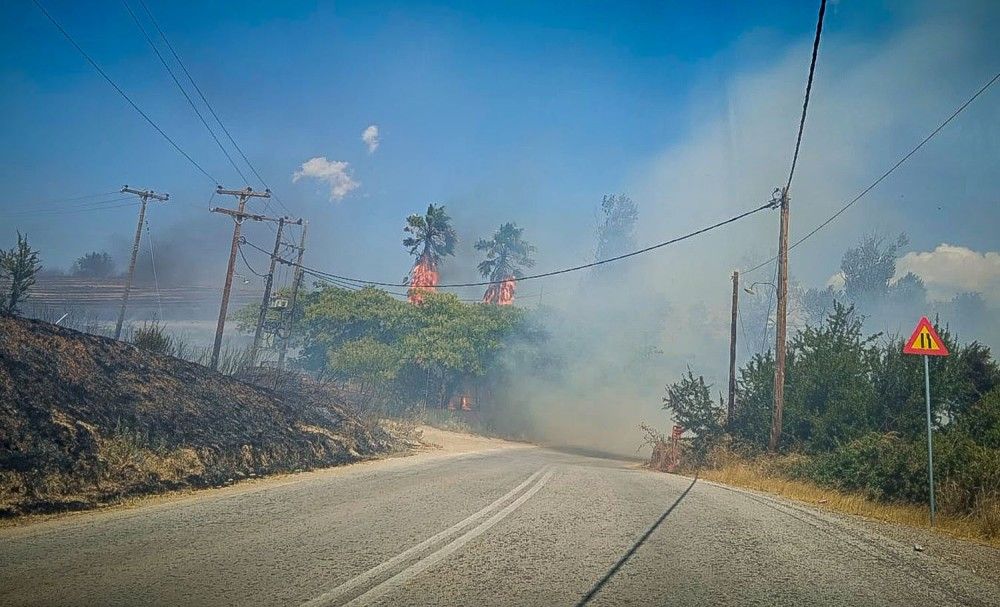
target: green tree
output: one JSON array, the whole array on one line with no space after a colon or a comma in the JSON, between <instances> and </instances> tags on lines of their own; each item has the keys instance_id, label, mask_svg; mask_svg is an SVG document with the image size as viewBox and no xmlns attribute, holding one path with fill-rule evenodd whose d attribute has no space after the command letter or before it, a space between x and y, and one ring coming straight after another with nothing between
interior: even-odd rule
<instances>
[{"instance_id":1,"label":"green tree","mask_svg":"<svg viewBox=\"0 0 1000 607\"><path fill-rule=\"evenodd\" d=\"M463 303L453 294L427 293L421 306L410 305L381 290L370 288L353 291L326 286L309 295L304 305L302 326L304 330L301 364L308 368L324 372L347 385L386 403L393 398L398 409L420 404L436 407L445 405L462 385L482 381L488 374L497 370L499 357L519 342L534 339L522 310L513 307Z\"/></svg>"},{"instance_id":2,"label":"green tree","mask_svg":"<svg viewBox=\"0 0 1000 607\"><path fill-rule=\"evenodd\" d=\"M107 252L100 252L92 251L76 259L70 272L75 276L89 278L107 278L113 275L115 269L113 260Z\"/></svg>"},{"instance_id":3,"label":"green tree","mask_svg":"<svg viewBox=\"0 0 1000 607\"><path fill-rule=\"evenodd\" d=\"M689 367L686 377L682 376L680 381L666 385L666 395L663 399L663 409L672 411L674 420L686 430L695 434L692 444L694 455L701 460L706 456L710 448L723 434L722 419L723 407L712 400L703 376L695 377Z\"/></svg>"},{"instance_id":4,"label":"green tree","mask_svg":"<svg viewBox=\"0 0 1000 607\"><path fill-rule=\"evenodd\" d=\"M535 247L523 239L523 228L519 228L514 224L509 222L501 225L495 234L489 239L480 239L475 245L476 250L486 252L486 259L478 265L478 270L482 276L496 283L513 278L520 278L524 276L523 268L534 267L535 261L532 256L535 251ZM501 288L498 284L493 284L487 290L483 300L499 304Z\"/></svg>"},{"instance_id":5,"label":"green tree","mask_svg":"<svg viewBox=\"0 0 1000 607\"><path fill-rule=\"evenodd\" d=\"M532 257L535 251L535 247L523 239L523 228L519 228L514 224L509 222L501 225L490 239L480 239L475 245L476 250L486 252L486 259L478 265L478 270L482 276L492 281L500 281L512 277L519 278L524 275L523 268L530 268L535 265L535 261Z\"/></svg>"},{"instance_id":6,"label":"green tree","mask_svg":"<svg viewBox=\"0 0 1000 607\"><path fill-rule=\"evenodd\" d=\"M36 276L42 267L38 260L38 252L32 249L29 244L26 235L17 232L17 245L9 250L0 250L0 279L6 284L7 292L0 304L0 314L15 314L19 312L19 306L28 296L28 291L35 283Z\"/></svg>"},{"instance_id":7,"label":"green tree","mask_svg":"<svg viewBox=\"0 0 1000 607\"><path fill-rule=\"evenodd\" d=\"M879 336L864 336L863 331L863 318L851 307L834 301L834 308L823 324L817 327L806 327L792 337L786 362L785 404L783 441L787 444L797 442L816 449L827 449L840 442L855 438L871 425L871 405L875 398L870 372L879 354L873 343Z\"/></svg>"},{"instance_id":8,"label":"green tree","mask_svg":"<svg viewBox=\"0 0 1000 607\"><path fill-rule=\"evenodd\" d=\"M411 234L403 239L402 244L409 249L409 253L417 257L419 261L426 261L435 267L443 257L453 255L457 236L443 205L429 204L425 215L413 214L407 218L404 232Z\"/></svg>"},{"instance_id":9,"label":"green tree","mask_svg":"<svg viewBox=\"0 0 1000 607\"><path fill-rule=\"evenodd\" d=\"M759 450L766 448L769 440L773 408L774 366L775 362L772 349L765 352L756 354L739 370L737 385L736 407L733 421L729 426L730 433L742 442Z\"/></svg>"}]
</instances>

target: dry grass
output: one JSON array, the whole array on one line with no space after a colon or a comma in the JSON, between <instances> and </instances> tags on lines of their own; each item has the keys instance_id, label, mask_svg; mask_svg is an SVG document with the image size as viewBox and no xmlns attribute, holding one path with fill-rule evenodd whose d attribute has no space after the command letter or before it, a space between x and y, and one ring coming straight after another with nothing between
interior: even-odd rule
<instances>
[{"instance_id":1,"label":"dry grass","mask_svg":"<svg viewBox=\"0 0 1000 607\"><path fill-rule=\"evenodd\" d=\"M821 509L861 516L881 521L905 525L918 528L929 528L929 516L927 507L908 504L890 504L873 501L858 494L842 492L803 481L785 478L770 472L763 462L729 461L716 468L701 471L698 476L707 480L777 495L805 503ZM938 513L935 529L955 537L974 540L1000 548L1000 537L997 533L996 518L1000 512L1000 503L991 502L980 506L976 515L956 517Z\"/></svg>"}]
</instances>

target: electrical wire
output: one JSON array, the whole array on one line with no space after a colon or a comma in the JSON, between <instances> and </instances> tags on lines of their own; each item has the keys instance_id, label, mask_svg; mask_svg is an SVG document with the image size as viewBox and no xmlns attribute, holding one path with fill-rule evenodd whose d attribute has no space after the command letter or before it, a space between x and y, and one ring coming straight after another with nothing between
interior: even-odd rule
<instances>
[{"instance_id":1,"label":"electrical wire","mask_svg":"<svg viewBox=\"0 0 1000 607\"><path fill-rule=\"evenodd\" d=\"M29 203L29 206L37 206L62 203L67 202L81 201L86 199L97 198L120 194L120 190L111 190L113 191L98 193L81 195L79 196L59 198L50 199L42 201L37 201L33 203Z\"/></svg>"},{"instance_id":2,"label":"electrical wire","mask_svg":"<svg viewBox=\"0 0 1000 607\"><path fill-rule=\"evenodd\" d=\"M31 215L39 213L58 214L70 211L89 210L98 209L105 206L122 202L123 201L132 200L132 196L119 196L114 198L103 200L94 200L84 201L68 204L47 205L48 208L37 209L27 208L2 214L11 216L24 215Z\"/></svg>"},{"instance_id":3,"label":"electrical wire","mask_svg":"<svg viewBox=\"0 0 1000 607\"><path fill-rule=\"evenodd\" d=\"M158 313L159 311L158 321L163 321L162 300L158 283L158 279L156 269L153 240L151 235L151 231L148 219L145 221L147 234L147 239L149 245L152 273L154 280L154 286L157 299Z\"/></svg>"},{"instance_id":4,"label":"electrical wire","mask_svg":"<svg viewBox=\"0 0 1000 607\"><path fill-rule=\"evenodd\" d=\"M795 170L800 149L811 92L815 71L825 12L827 0L821 0L812 50L811 58L803 104L793 157L785 189L789 190Z\"/></svg>"},{"instance_id":5,"label":"electrical wire","mask_svg":"<svg viewBox=\"0 0 1000 607\"><path fill-rule=\"evenodd\" d=\"M150 10L144 0L138 0L140 5L168 49L194 88L197 93L219 125L229 141L237 151L252 172L266 189L271 189L236 141L186 67L181 58L168 39ZM291 213L291 211L277 195L271 192L275 199L286 212ZM265 208L269 205L265 200Z\"/></svg>"},{"instance_id":6,"label":"electrical wire","mask_svg":"<svg viewBox=\"0 0 1000 607\"><path fill-rule=\"evenodd\" d=\"M862 191L833 214L791 245L788 250L793 249L824 228L870 192L910 158L941 131L970 105L974 101L994 84L1000 77L1000 72L997 72L988 82L981 87L928 135ZM741 270L741 273L748 273L758 270L776 259L776 256L747 270Z\"/></svg>"},{"instance_id":7,"label":"electrical wire","mask_svg":"<svg viewBox=\"0 0 1000 607\"><path fill-rule=\"evenodd\" d=\"M761 353L765 352L769 330L768 330L772 306L777 287L776 285L778 270L778 265L776 262L772 279L771 285L773 288L769 290L768 299L768 303L763 321L761 345L759 350Z\"/></svg>"},{"instance_id":8,"label":"electrical wire","mask_svg":"<svg viewBox=\"0 0 1000 607\"><path fill-rule=\"evenodd\" d=\"M209 132L212 138L244 182L248 180L211 128L208 123L175 74L173 70L169 65L142 24L135 12L132 9L127 0L122 0L122 4L153 51L201 122Z\"/></svg>"},{"instance_id":9,"label":"electrical wire","mask_svg":"<svg viewBox=\"0 0 1000 607\"><path fill-rule=\"evenodd\" d=\"M24 211L12 213L5 213L0 216L14 218L25 218L36 217L57 216L74 213L104 211L130 207L134 207L139 204L138 201L125 202L109 201L108 202L115 202L115 204L107 204L99 206L64 209L47 209L35 211Z\"/></svg>"},{"instance_id":10,"label":"electrical wire","mask_svg":"<svg viewBox=\"0 0 1000 607\"><path fill-rule=\"evenodd\" d=\"M237 246L238 250L243 261L248 270L255 275L261 278L266 278L267 274L262 274L256 271L249 262L246 257L242 247L243 244L248 244L246 240L241 237L241 242Z\"/></svg>"},{"instance_id":11,"label":"electrical wire","mask_svg":"<svg viewBox=\"0 0 1000 607\"><path fill-rule=\"evenodd\" d=\"M737 308L737 317L739 321L740 326L743 337L743 342L749 344L749 339L744 322L742 308L738 303Z\"/></svg>"},{"instance_id":12,"label":"electrical wire","mask_svg":"<svg viewBox=\"0 0 1000 607\"><path fill-rule=\"evenodd\" d=\"M90 55L86 53L83 49L45 8L38 0L31 0L35 5L56 28L86 60L144 120L158 132L172 147L182 155L199 171L216 184L220 183L197 162L178 144L130 98L100 66Z\"/></svg>"},{"instance_id":13,"label":"electrical wire","mask_svg":"<svg viewBox=\"0 0 1000 607\"><path fill-rule=\"evenodd\" d=\"M624 254L588 263L552 271L498 281L485 281L434 285L438 288L452 288L486 286L510 281L517 282L545 278L577 271L618 261L640 255L670 245L686 240L737 221L763 210L775 208L774 203L770 201L760 206L727 219L672 239ZM362 285L373 286L406 286L405 284L376 281L347 277L300 265L303 270L307 270L314 274Z\"/></svg>"}]
</instances>

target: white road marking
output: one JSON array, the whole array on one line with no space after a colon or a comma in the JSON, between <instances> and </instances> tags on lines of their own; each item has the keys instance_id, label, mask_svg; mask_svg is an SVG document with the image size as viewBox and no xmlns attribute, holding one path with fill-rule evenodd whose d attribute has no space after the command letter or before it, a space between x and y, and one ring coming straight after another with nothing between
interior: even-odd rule
<instances>
[{"instance_id":1,"label":"white road marking","mask_svg":"<svg viewBox=\"0 0 1000 607\"><path fill-rule=\"evenodd\" d=\"M549 470L545 475L523 494L504 508L476 527L400 572L351 601L347 605L366 605L377 599L386 593L404 584L414 577L443 560L508 516L542 488L554 474L554 470Z\"/></svg>"},{"instance_id":2,"label":"white road marking","mask_svg":"<svg viewBox=\"0 0 1000 607\"><path fill-rule=\"evenodd\" d=\"M394 557L364 572L323 594L302 604L302 607L317 607L335 604L341 598L360 587L389 572L399 565L411 559L430 547L458 533L470 525L485 517L516 495L552 467L547 465L538 470L516 487L495 501L449 528L434 535L408 549Z\"/></svg>"}]
</instances>

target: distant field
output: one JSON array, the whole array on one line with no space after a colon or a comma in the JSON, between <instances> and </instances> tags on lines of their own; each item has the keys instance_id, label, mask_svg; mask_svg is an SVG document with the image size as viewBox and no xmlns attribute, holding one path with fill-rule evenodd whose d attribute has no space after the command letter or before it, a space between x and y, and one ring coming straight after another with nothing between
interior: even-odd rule
<instances>
[{"instance_id":1,"label":"distant field","mask_svg":"<svg viewBox=\"0 0 1000 607\"><path fill-rule=\"evenodd\" d=\"M42 276L32 289L25 307L27 315L54 321L67 311L78 319L111 321L116 317L124 289L124 278L99 280L62 276ZM190 321L212 321L217 314L221 296L221 282L217 285L162 286L158 289L152 284L133 284L129 299L129 319L142 321L155 318ZM261 294L261 286L234 280L230 303L230 312L258 300Z\"/></svg>"}]
</instances>

